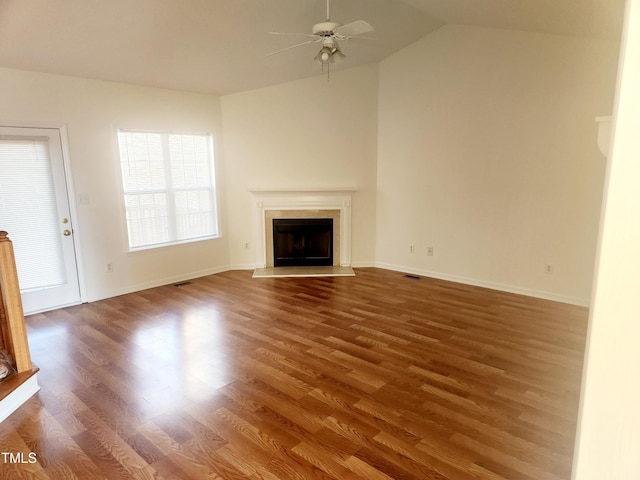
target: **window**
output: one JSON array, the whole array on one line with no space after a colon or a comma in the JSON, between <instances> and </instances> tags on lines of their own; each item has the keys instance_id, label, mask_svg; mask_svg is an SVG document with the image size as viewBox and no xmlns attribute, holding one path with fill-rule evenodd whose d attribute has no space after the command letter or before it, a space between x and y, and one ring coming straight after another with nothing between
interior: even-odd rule
<instances>
[{"instance_id":1,"label":"window","mask_svg":"<svg viewBox=\"0 0 640 480\"><path fill-rule=\"evenodd\" d=\"M118 135L129 246L132 250L209 238L218 236L218 226L212 140L211 135L201 134L181 134L154 132L119 131Z\"/></svg>"}]
</instances>

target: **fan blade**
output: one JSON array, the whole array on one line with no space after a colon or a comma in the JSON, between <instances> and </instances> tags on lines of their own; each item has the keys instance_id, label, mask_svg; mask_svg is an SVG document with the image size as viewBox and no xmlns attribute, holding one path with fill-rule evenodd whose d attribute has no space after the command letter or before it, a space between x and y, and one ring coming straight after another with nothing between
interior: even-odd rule
<instances>
[{"instance_id":1,"label":"fan blade","mask_svg":"<svg viewBox=\"0 0 640 480\"><path fill-rule=\"evenodd\" d=\"M367 22L363 20L359 20L337 27L333 32L345 37L350 37L370 32L374 30L372 26Z\"/></svg>"},{"instance_id":2,"label":"fan blade","mask_svg":"<svg viewBox=\"0 0 640 480\"><path fill-rule=\"evenodd\" d=\"M287 47L283 49L272 52L268 54L267 55L267 56L271 56L288 50L302 46L313 43L317 43L317 42L322 39L318 39L314 40L311 40L297 44Z\"/></svg>"},{"instance_id":3,"label":"fan blade","mask_svg":"<svg viewBox=\"0 0 640 480\"><path fill-rule=\"evenodd\" d=\"M300 36L316 38L317 36L312 34L302 33L297 33L279 32L268 32L268 34L275 35L297 36Z\"/></svg>"}]
</instances>

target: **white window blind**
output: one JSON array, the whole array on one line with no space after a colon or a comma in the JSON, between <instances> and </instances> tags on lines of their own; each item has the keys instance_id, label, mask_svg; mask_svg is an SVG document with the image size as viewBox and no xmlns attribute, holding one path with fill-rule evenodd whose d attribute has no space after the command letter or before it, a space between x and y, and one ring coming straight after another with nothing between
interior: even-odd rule
<instances>
[{"instance_id":1,"label":"white window blind","mask_svg":"<svg viewBox=\"0 0 640 480\"><path fill-rule=\"evenodd\" d=\"M21 292L52 287L62 284L66 281L61 252L62 246L58 232L56 199L52 177L48 137L4 136L0 135L0 229L8 232L13 244ZM39 256L32 255L33 250L40 252Z\"/></svg>"},{"instance_id":2,"label":"white window blind","mask_svg":"<svg viewBox=\"0 0 640 480\"><path fill-rule=\"evenodd\" d=\"M159 132L118 131L118 135L129 246L132 250L214 237L218 236L218 228L213 151L211 135L199 134L178 134Z\"/></svg>"}]
</instances>

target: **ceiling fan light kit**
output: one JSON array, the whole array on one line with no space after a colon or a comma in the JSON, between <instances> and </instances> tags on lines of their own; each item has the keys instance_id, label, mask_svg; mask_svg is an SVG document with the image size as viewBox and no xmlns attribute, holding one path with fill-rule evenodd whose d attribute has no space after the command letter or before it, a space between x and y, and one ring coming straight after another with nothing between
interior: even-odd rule
<instances>
[{"instance_id":1,"label":"ceiling fan light kit","mask_svg":"<svg viewBox=\"0 0 640 480\"><path fill-rule=\"evenodd\" d=\"M325 64L332 63L334 62L333 57L333 55L331 49L327 47L323 47L314 59L317 63Z\"/></svg>"},{"instance_id":2,"label":"ceiling fan light kit","mask_svg":"<svg viewBox=\"0 0 640 480\"><path fill-rule=\"evenodd\" d=\"M373 27L364 20L358 20L344 25L330 20L329 0L327 0L327 21L313 25L312 30L312 34L284 34L287 35L300 35L310 37L313 39L274 52L268 55L272 55L301 46L314 43L321 43L322 47L313 60L322 65L324 72L324 66L335 62L344 60L346 57L339 48L338 40L348 40L359 35L373 31ZM283 34L278 32L269 32L278 35ZM327 67L327 75L329 75L329 70Z\"/></svg>"}]
</instances>

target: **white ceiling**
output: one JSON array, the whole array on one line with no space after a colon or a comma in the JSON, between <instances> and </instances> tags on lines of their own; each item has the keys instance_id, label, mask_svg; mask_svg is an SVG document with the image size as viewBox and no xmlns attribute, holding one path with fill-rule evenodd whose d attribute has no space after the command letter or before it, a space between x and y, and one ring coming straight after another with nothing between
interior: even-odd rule
<instances>
[{"instance_id":1,"label":"white ceiling","mask_svg":"<svg viewBox=\"0 0 640 480\"><path fill-rule=\"evenodd\" d=\"M266 54L306 40L302 37L268 35L269 31L309 33L313 24L325 21L327 4L322 0L0 0L0 66L21 69L223 95L321 74L320 66L312 61L319 48L315 43L270 56ZM348 58L336 66L336 70L378 61L447 23L456 23L559 34L619 39L625 0L331 0L331 19L344 24L360 19L366 20L376 29L367 40L352 40L340 46Z\"/></svg>"}]
</instances>

